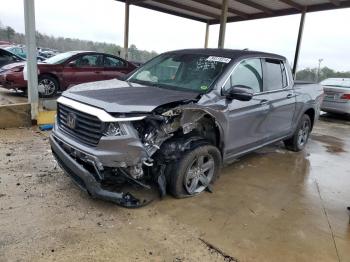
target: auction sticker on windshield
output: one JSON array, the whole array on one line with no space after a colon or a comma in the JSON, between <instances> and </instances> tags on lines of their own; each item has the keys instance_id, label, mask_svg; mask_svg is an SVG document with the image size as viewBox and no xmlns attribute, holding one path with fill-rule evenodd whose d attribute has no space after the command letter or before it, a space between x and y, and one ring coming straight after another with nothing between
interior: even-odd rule
<instances>
[{"instance_id":1,"label":"auction sticker on windshield","mask_svg":"<svg viewBox=\"0 0 350 262\"><path fill-rule=\"evenodd\" d=\"M232 60L229 58L221 57L213 56L209 56L207 59L207 61L212 61L217 62L228 63Z\"/></svg>"}]
</instances>

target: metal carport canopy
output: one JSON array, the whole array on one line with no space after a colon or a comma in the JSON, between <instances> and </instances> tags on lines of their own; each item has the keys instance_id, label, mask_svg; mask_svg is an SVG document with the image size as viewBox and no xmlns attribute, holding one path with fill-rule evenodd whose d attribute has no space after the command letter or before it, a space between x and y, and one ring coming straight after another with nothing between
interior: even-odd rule
<instances>
[{"instance_id":1,"label":"metal carport canopy","mask_svg":"<svg viewBox=\"0 0 350 262\"><path fill-rule=\"evenodd\" d=\"M234 22L266 18L296 14L300 14L305 10L308 12L312 12L330 10L350 7L350 0L228 0L227 22ZM221 12L223 8L223 0L115 0L121 2L128 3L133 5L166 13L210 24L219 24L220 22Z\"/></svg>"},{"instance_id":2,"label":"metal carport canopy","mask_svg":"<svg viewBox=\"0 0 350 262\"><path fill-rule=\"evenodd\" d=\"M133 5L193 20L206 23L205 47L208 46L209 25L220 24L218 47L223 49L225 40L226 22L234 22L251 20L297 14L301 14L301 17L293 66L293 71L294 77L296 73L304 25L306 12L312 12L330 10L350 7L350 0L115 0L125 3L125 19L124 46L125 58L127 58L128 50L129 26L129 6Z\"/></svg>"}]
</instances>

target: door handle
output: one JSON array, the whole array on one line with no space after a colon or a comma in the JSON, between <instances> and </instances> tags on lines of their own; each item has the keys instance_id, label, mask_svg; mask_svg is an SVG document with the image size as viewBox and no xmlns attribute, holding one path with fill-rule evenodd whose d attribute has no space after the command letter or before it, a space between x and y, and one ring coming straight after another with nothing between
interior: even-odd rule
<instances>
[{"instance_id":1,"label":"door handle","mask_svg":"<svg viewBox=\"0 0 350 262\"><path fill-rule=\"evenodd\" d=\"M269 100L265 99L263 99L260 101L260 105L264 105L268 104Z\"/></svg>"},{"instance_id":2,"label":"door handle","mask_svg":"<svg viewBox=\"0 0 350 262\"><path fill-rule=\"evenodd\" d=\"M101 74L101 71L95 71L96 74Z\"/></svg>"},{"instance_id":3,"label":"door handle","mask_svg":"<svg viewBox=\"0 0 350 262\"><path fill-rule=\"evenodd\" d=\"M288 99L292 98L293 96L293 94L289 94L285 97Z\"/></svg>"}]
</instances>

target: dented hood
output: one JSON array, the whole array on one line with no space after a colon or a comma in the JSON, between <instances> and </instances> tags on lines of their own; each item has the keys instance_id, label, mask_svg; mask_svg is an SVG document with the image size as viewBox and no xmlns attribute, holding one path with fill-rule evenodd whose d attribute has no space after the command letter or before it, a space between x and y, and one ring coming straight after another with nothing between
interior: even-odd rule
<instances>
[{"instance_id":1,"label":"dented hood","mask_svg":"<svg viewBox=\"0 0 350 262\"><path fill-rule=\"evenodd\" d=\"M177 102L193 100L198 97L198 93L173 90L149 86L146 86L118 80L114 79L112 80L95 82L76 86L63 93L63 96L92 106L100 108L110 113L149 113L159 106L174 102Z\"/></svg>"}]
</instances>

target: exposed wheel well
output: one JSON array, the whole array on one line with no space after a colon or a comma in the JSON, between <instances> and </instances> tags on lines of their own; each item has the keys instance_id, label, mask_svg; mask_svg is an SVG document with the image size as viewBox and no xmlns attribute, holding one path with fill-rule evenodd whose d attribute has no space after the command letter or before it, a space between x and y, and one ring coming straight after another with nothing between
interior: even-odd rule
<instances>
[{"instance_id":1,"label":"exposed wheel well","mask_svg":"<svg viewBox=\"0 0 350 262\"><path fill-rule=\"evenodd\" d=\"M219 128L216 123L214 118L211 116L207 114L202 117L198 122L198 127L197 125L196 132L197 132L204 138L209 141L221 151L222 147L221 142L220 132Z\"/></svg>"},{"instance_id":2,"label":"exposed wheel well","mask_svg":"<svg viewBox=\"0 0 350 262\"><path fill-rule=\"evenodd\" d=\"M307 110L306 110L304 114L308 115L311 121L311 127L312 129L314 124L315 118L315 110L311 108Z\"/></svg>"}]
</instances>

